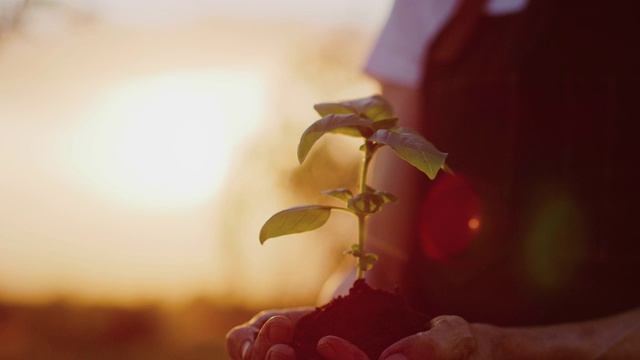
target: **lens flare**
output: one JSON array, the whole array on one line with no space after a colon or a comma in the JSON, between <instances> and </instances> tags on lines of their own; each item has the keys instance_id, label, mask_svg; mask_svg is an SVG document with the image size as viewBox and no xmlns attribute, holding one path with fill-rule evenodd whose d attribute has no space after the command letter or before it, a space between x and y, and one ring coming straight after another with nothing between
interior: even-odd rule
<instances>
[{"instance_id":1,"label":"lens flare","mask_svg":"<svg viewBox=\"0 0 640 360\"><path fill-rule=\"evenodd\" d=\"M423 204L421 215L421 243L423 252L428 258L440 261L447 261L456 255L469 248L475 239L476 234L480 228L482 216L481 211L481 201L470 185L467 179L459 175L442 175L435 181Z\"/></svg>"},{"instance_id":2,"label":"lens flare","mask_svg":"<svg viewBox=\"0 0 640 360\"><path fill-rule=\"evenodd\" d=\"M474 217L475 218L471 218L468 222L468 228L474 231L478 230L480 226L480 221L479 219Z\"/></svg>"},{"instance_id":3,"label":"lens flare","mask_svg":"<svg viewBox=\"0 0 640 360\"><path fill-rule=\"evenodd\" d=\"M525 237L524 252L528 273L536 285L549 290L562 288L573 276L589 252L589 235L588 224L578 206L569 196L549 193L534 210L528 233Z\"/></svg>"}]
</instances>

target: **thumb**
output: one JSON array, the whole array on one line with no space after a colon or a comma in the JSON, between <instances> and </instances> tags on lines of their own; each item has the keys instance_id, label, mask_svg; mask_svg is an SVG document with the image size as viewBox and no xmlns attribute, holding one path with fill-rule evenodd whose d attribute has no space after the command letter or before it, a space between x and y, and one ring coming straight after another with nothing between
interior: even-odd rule
<instances>
[{"instance_id":1,"label":"thumb","mask_svg":"<svg viewBox=\"0 0 640 360\"><path fill-rule=\"evenodd\" d=\"M317 351L322 355L325 360L369 360L366 354L353 344L341 338L334 336L325 336L319 340L317 347Z\"/></svg>"}]
</instances>

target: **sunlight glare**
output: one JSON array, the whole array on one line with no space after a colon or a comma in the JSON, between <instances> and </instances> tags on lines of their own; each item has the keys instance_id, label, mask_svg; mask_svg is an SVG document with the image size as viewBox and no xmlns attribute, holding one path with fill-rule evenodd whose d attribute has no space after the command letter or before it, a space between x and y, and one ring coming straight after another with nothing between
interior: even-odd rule
<instances>
[{"instance_id":1,"label":"sunlight glare","mask_svg":"<svg viewBox=\"0 0 640 360\"><path fill-rule=\"evenodd\" d=\"M191 206L210 200L225 180L234 152L240 149L242 139L256 129L263 114L265 103L265 82L254 72L226 70L224 71L197 71L166 74L117 86L106 94L75 136L73 154L74 168L78 171L106 196L134 205L168 208Z\"/></svg>"}]
</instances>

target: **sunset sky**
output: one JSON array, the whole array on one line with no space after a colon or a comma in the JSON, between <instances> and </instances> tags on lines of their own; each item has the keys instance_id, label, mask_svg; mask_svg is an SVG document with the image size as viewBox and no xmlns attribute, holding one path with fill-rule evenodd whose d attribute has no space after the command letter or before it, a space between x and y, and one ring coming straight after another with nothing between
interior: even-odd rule
<instances>
[{"instance_id":1,"label":"sunset sky","mask_svg":"<svg viewBox=\"0 0 640 360\"><path fill-rule=\"evenodd\" d=\"M260 0L208 1L55 0L36 2L24 13L21 25L0 39L0 297L28 301L66 296L93 301L182 300L201 294L232 297L251 302L254 298L275 299L290 291L293 298L312 295L328 272L325 249L297 236L260 247L257 234L263 221L283 206L289 206L273 164L284 170L296 167L295 150L298 134L316 117L311 107L315 103L370 95L378 90L374 82L362 75L359 70L391 4L389 0L328 1ZM318 253L318 260L296 256L311 248Z\"/></svg>"}]
</instances>

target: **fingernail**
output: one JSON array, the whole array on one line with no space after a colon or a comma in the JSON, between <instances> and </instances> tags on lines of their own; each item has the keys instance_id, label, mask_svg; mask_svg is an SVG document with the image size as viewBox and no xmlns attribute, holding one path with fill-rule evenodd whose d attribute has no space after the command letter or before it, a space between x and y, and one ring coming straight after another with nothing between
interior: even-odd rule
<instances>
[{"instance_id":1,"label":"fingernail","mask_svg":"<svg viewBox=\"0 0 640 360\"><path fill-rule=\"evenodd\" d=\"M335 349L337 348L330 343L332 342L325 340L327 339L321 338L317 344L317 351L325 357L331 358L335 358L339 357L340 353L339 349Z\"/></svg>"},{"instance_id":2,"label":"fingernail","mask_svg":"<svg viewBox=\"0 0 640 360\"><path fill-rule=\"evenodd\" d=\"M248 340L244 342L241 348L241 355L242 359L245 359L247 354L249 351L251 347L252 343L250 340Z\"/></svg>"},{"instance_id":3,"label":"fingernail","mask_svg":"<svg viewBox=\"0 0 640 360\"><path fill-rule=\"evenodd\" d=\"M279 323L274 323L269 326L268 333L268 337L270 342L275 343L286 342L289 334L289 329L286 325Z\"/></svg>"},{"instance_id":4,"label":"fingernail","mask_svg":"<svg viewBox=\"0 0 640 360\"><path fill-rule=\"evenodd\" d=\"M384 358L383 360L408 360L408 359L404 354L398 353L394 353Z\"/></svg>"},{"instance_id":5,"label":"fingernail","mask_svg":"<svg viewBox=\"0 0 640 360\"><path fill-rule=\"evenodd\" d=\"M266 359L264 360L289 360L290 358L286 355L276 351L269 351L267 354Z\"/></svg>"}]
</instances>

